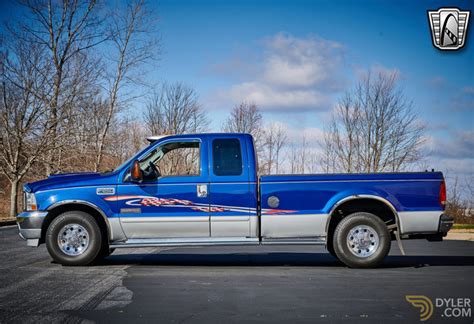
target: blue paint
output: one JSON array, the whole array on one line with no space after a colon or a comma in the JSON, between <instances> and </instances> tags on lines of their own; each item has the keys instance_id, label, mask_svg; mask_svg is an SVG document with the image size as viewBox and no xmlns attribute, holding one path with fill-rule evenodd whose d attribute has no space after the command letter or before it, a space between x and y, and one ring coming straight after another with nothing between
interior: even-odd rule
<instances>
[{"instance_id":1,"label":"blue paint","mask_svg":"<svg viewBox=\"0 0 474 324\"><path fill-rule=\"evenodd\" d=\"M35 193L39 210L45 210L58 203L66 201L85 201L95 205L108 217L200 217L256 215L257 205L258 180L256 170L256 157L252 136L245 134L201 134L169 136L153 143L115 171L103 174L97 173L78 173L54 175L46 179L25 185L25 189ZM325 214L330 212L336 203L345 198L356 195L370 195L382 198L390 202L397 211L439 211L443 209L438 200L440 185L444 176L439 172L414 173L342 174L298 175L276 175L262 176L260 180L261 208L271 209L267 202L269 196L278 196L280 204L276 209L292 211L286 215L305 214ZM200 174L196 176L161 177L157 180L135 183L126 180L130 168L134 160L142 158L158 146L177 140L196 141L201 142L200 157ZM215 174L212 166L213 156L212 144L214 139L238 139L241 148L242 170L241 175L220 176ZM169 206L142 205L143 197L191 201L192 207L176 204ZM97 195L96 188L114 188L115 195ZM207 185L208 195L204 197L197 197L197 185ZM120 213L123 208L140 208L141 213ZM111 196L141 196L141 198L119 199L112 200Z\"/></svg>"}]
</instances>

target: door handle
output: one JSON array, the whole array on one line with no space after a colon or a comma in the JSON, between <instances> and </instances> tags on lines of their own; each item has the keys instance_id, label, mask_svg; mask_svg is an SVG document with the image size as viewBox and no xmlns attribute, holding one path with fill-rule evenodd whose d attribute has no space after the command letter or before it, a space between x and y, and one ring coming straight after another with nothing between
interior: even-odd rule
<instances>
[{"instance_id":1,"label":"door handle","mask_svg":"<svg viewBox=\"0 0 474 324\"><path fill-rule=\"evenodd\" d=\"M197 196L201 198L206 197L207 197L208 193L207 186L207 184L198 184L197 187Z\"/></svg>"}]
</instances>

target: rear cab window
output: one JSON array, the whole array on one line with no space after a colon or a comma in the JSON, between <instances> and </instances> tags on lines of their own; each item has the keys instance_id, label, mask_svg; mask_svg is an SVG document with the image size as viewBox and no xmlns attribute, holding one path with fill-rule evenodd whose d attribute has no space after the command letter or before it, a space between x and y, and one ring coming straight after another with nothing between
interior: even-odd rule
<instances>
[{"instance_id":1,"label":"rear cab window","mask_svg":"<svg viewBox=\"0 0 474 324\"><path fill-rule=\"evenodd\" d=\"M238 176L242 175L243 170L242 151L241 145L239 139L233 138L225 138L223 139L215 139L212 141L213 163L213 173L217 176Z\"/></svg>"}]
</instances>

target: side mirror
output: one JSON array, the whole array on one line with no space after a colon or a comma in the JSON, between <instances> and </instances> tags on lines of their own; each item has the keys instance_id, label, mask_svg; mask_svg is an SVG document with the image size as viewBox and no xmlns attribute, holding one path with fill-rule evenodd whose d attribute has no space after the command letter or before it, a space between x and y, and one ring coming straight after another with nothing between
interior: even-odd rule
<instances>
[{"instance_id":1,"label":"side mirror","mask_svg":"<svg viewBox=\"0 0 474 324\"><path fill-rule=\"evenodd\" d=\"M143 179L143 172L140 167L138 160L135 160L131 168L131 173L130 173L132 181L137 182L141 182Z\"/></svg>"}]
</instances>

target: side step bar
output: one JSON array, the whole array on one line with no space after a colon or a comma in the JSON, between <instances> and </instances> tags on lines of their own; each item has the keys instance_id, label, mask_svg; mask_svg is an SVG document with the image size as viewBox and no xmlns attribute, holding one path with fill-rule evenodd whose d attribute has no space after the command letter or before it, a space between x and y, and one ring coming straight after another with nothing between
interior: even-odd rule
<instances>
[{"instance_id":1,"label":"side step bar","mask_svg":"<svg viewBox=\"0 0 474 324\"><path fill-rule=\"evenodd\" d=\"M110 248L143 247L176 246L201 246L234 245L257 245L260 243L258 238L249 238L245 237L239 238L234 237L230 238L223 237L221 238L213 238L206 237L202 238L188 238L150 239L130 239L124 242L119 242L110 244Z\"/></svg>"},{"instance_id":2,"label":"side step bar","mask_svg":"<svg viewBox=\"0 0 474 324\"><path fill-rule=\"evenodd\" d=\"M126 241L109 244L111 248L121 248L152 247L160 247L164 246L173 247L200 246L221 246L244 245L323 245L326 243L325 236L320 236L316 237L292 238L280 238L276 239L270 238L263 238L261 243L258 238L250 238L246 237L238 238L233 237L211 238L207 237L201 238L187 238L149 239L130 239Z\"/></svg>"},{"instance_id":3,"label":"side step bar","mask_svg":"<svg viewBox=\"0 0 474 324\"><path fill-rule=\"evenodd\" d=\"M263 238L261 244L266 245L322 245L326 244L326 237L324 236L318 236L314 237L310 237L290 238Z\"/></svg>"}]
</instances>

